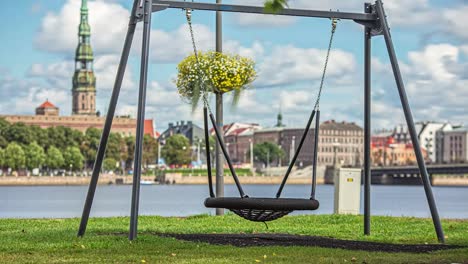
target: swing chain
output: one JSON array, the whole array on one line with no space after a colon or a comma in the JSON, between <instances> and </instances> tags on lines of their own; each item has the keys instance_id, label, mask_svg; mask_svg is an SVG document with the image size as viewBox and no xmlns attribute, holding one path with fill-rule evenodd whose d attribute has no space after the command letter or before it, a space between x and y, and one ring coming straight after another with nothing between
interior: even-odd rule
<instances>
[{"instance_id":1,"label":"swing chain","mask_svg":"<svg viewBox=\"0 0 468 264\"><path fill-rule=\"evenodd\" d=\"M328 47L324 66L321 79L318 95L314 106L314 110L319 110L320 105L320 100L324 84L327 69L330 55L333 42L338 22L339 19L333 18L330 20L332 21L331 26L332 26L331 30L331 34Z\"/></svg>"},{"instance_id":2,"label":"swing chain","mask_svg":"<svg viewBox=\"0 0 468 264\"><path fill-rule=\"evenodd\" d=\"M206 91L204 81L206 77L200 66L200 63L198 55L198 51L196 45L193 29L192 22L192 9L186 9L186 15L187 21L189 28L192 44L193 49L196 63L196 66L199 72L201 85L202 98L204 106L205 107L207 108L210 114L213 114L210 107L207 96L207 91Z\"/></svg>"}]
</instances>

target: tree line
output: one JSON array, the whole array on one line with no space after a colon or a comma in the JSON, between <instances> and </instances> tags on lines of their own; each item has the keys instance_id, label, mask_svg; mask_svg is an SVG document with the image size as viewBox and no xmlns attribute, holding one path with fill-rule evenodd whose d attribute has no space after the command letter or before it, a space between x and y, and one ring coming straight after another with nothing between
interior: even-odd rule
<instances>
[{"instance_id":1,"label":"tree line","mask_svg":"<svg viewBox=\"0 0 468 264\"><path fill-rule=\"evenodd\" d=\"M101 130L94 128L88 128L84 133L64 126L51 127L43 129L37 126L31 126L20 123L11 124L3 119L0 119L0 167L5 169L9 168L12 170L31 170L37 168L44 170L56 170L61 169L77 171L92 169L100 140ZM109 139L106 151L106 157L103 164L103 169L117 171L131 168L133 163L133 159L135 147L135 138L130 136L125 137L118 133L111 133ZM146 134L144 138L143 157L143 167L155 163L157 158L158 146L157 140Z\"/></svg>"},{"instance_id":2,"label":"tree line","mask_svg":"<svg viewBox=\"0 0 468 264\"><path fill-rule=\"evenodd\" d=\"M169 136L161 150L161 155L165 160L168 165L172 165L181 166L189 164L194 158L194 154L189 141L185 136L176 134L170 137ZM253 147L254 156L256 161L260 162L266 166L273 162L277 162L285 157L285 152L276 144L269 142L264 142L259 144L255 144ZM214 162L215 158L214 148L216 144L214 136L209 137L210 151L212 157L211 161ZM201 146L200 154L205 157L205 147L203 143ZM246 155L250 158L250 149Z\"/></svg>"}]
</instances>

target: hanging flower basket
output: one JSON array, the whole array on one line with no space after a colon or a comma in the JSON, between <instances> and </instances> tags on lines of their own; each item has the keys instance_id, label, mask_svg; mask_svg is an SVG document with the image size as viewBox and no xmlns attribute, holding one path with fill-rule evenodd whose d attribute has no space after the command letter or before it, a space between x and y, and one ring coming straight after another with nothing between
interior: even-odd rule
<instances>
[{"instance_id":1,"label":"hanging flower basket","mask_svg":"<svg viewBox=\"0 0 468 264\"><path fill-rule=\"evenodd\" d=\"M210 51L205 53L201 52L198 53L198 63L195 55L193 54L187 57L179 63L177 79L175 81L179 93L183 99L191 103L193 111L196 108L202 95L203 88L208 92L221 94L233 92L233 105L236 105L243 90L247 88L256 79L255 63L252 59L236 55L232 55Z\"/></svg>"}]
</instances>

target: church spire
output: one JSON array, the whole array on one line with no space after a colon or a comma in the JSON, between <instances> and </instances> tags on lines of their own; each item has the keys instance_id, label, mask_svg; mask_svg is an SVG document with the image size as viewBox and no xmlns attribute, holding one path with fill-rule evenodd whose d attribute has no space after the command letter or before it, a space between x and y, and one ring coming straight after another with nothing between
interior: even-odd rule
<instances>
[{"instance_id":1,"label":"church spire","mask_svg":"<svg viewBox=\"0 0 468 264\"><path fill-rule=\"evenodd\" d=\"M276 127L284 127L284 125L282 121L283 120L282 109L281 105L280 104L279 111L277 117L277 122Z\"/></svg>"},{"instance_id":2,"label":"church spire","mask_svg":"<svg viewBox=\"0 0 468 264\"><path fill-rule=\"evenodd\" d=\"M90 42L91 32L90 26L88 22L88 11L87 0L82 0L82 3L80 11L80 21L78 33L79 42L76 50L75 59L75 73L73 77L73 87L72 91L73 95L73 100L72 113L79 115L95 115L96 113L95 99L96 89L96 80L93 69L93 63L94 59L93 52Z\"/></svg>"}]
</instances>

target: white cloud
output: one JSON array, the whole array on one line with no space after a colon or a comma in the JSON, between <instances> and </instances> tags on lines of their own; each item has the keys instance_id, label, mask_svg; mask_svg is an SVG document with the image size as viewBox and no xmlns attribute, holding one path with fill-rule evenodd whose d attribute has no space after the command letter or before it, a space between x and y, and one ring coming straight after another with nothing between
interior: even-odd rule
<instances>
[{"instance_id":1,"label":"white cloud","mask_svg":"<svg viewBox=\"0 0 468 264\"><path fill-rule=\"evenodd\" d=\"M243 46L237 41L228 40L224 45L224 51L229 53L236 54L240 55L241 56L250 58L255 60L259 59L264 55L265 51L264 45L259 41L255 41L253 42L251 47L247 47Z\"/></svg>"},{"instance_id":2,"label":"white cloud","mask_svg":"<svg viewBox=\"0 0 468 264\"><path fill-rule=\"evenodd\" d=\"M117 3L106 1L90 1L88 4L90 10L89 17L89 21L91 28L92 45L96 53L110 53L119 52L121 51L128 23L129 11ZM46 51L66 53L70 53L71 50L75 50L78 39L79 12L81 1L77 0L68 0L58 13L49 12L43 20L35 40L35 45L42 50ZM109 26L109 21L112 21L112 26Z\"/></svg>"},{"instance_id":3,"label":"white cloud","mask_svg":"<svg viewBox=\"0 0 468 264\"><path fill-rule=\"evenodd\" d=\"M443 27L443 31L447 33L458 37L464 40L468 40L468 33L466 29L466 25L468 24L468 16L465 15L468 13L468 5L463 5L456 8L450 9L444 9L441 13L441 18L446 21ZM440 16L437 18L440 19Z\"/></svg>"},{"instance_id":4,"label":"white cloud","mask_svg":"<svg viewBox=\"0 0 468 264\"><path fill-rule=\"evenodd\" d=\"M151 58L152 62L165 63L176 63L180 61L189 54L193 53L193 49L192 42L190 37L188 25L183 24L174 31L170 32L159 30L152 30L151 41ZM214 34L207 26L199 24L194 24L193 28L196 44L199 51L214 50ZM142 46L138 43L134 44L139 48Z\"/></svg>"},{"instance_id":5,"label":"white cloud","mask_svg":"<svg viewBox=\"0 0 468 264\"><path fill-rule=\"evenodd\" d=\"M89 21L91 28L91 44L96 54L120 54L122 49L127 29L130 12L119 4L107 1L92 1L88 3L90 11L89 17ZM48 13L43 20L39 31L35 40L35 44L39 49L50 52L66 53L70 58L74 55L71 51L75 50L77 45L78 37L79 12L81 1L77 0L68 0L59 12L56 13L52 12ZM151 61L161 63L175 63L179 61L188 54L193 52L188 26L183 24L173 31L166 31L158 29L151 30L150 51ZM214 49L214 34L207 26L199 24L194 24L193 28L195 35L197 45L200 50ZM132 47L132 54L136 56L140 56L141 48L142 24L138 23ZM108 21L112 21L111 27Z\"/></svg>"},{"instance_id":6,"label":"white cloud","mask_svg":"<svg viewBox=\"0 0 468 264\"><path fill-rule=\"evenodd\" d=\"M63 90L59 89L55 86L49 85L47 86L40 83L35 80L15 78L7 74L0 75L0 98L9 98L2 101L0 105L0 113L5 114L33 114L36 107L47 99L51 100L54 104L61 105L71 105L71 97L68 90Z\"/></svg>"},{"instance_id":7,"label":"white cloud","mask_svg":"<svg viewBox=\"0 0 468 264\"><path fill-rule=\"evenodd\" d=\"M417 75L420 79L440 81L449 81L457 78L457 75L451 71L449 66L457 62L459 54L459 48L449 44L436 44L427 46L423 51L411 52L408 55L413 73Z\"/></svg>"},{"instance_id":8,"label":"white cloud","mask_svg":"<svg viewBox=\"0 0 468 264\"><path fill-rule=\"evenodd\" d=\"M408 64L403 64L405 70L403 76L406 86L406 91L416 120L450 121L463 123L464 120L468 119L468 112L466 112L466 99L468 95L468 91L466 88L468 84L468 77L465 73L468 69L467 64L460 60L461 48L450 44L431 44L418 51L413 51L408 54ZM390 65L381 63L382 70L379 74L380 83L376 84L383 88L385 92L377 96L377 109L382 109L381 114L388 108L388 114L380 118L392 120L392 113L402 112L400 103Z\"/></svg>"},{"instance_id":9,"label":"white cloud","mask_svg":"<svg viewBox=\"0 0 468 264\"><path fill-rule=\"evenodd\" d=\"M277 86L286 85L302 81L313 81L321 78L326 55L326 50L314 49L303 49L290 45L285 46L278 46L273 49L272 55L265 57L259 66L259 78L254 85L263 86ZM353 54L337 49L332 51L329 64L327 71L327 78L332 79L337 82L341 79L347 78L355 71L356 63Z\"/></svg>"}]
</instances>

